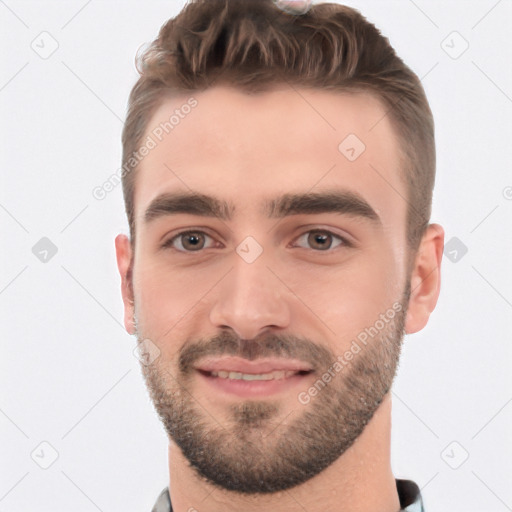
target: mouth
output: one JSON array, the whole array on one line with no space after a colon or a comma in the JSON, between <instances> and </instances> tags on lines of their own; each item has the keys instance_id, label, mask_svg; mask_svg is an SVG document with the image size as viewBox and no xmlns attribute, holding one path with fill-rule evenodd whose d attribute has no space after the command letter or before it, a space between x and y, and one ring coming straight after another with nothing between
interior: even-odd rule
<instances>
[{"instance_id":1,"label":"mouth","mask_svg":"<svg viewBox=\"0 0 512 512\"><path fill-rule=\"evenodd\" d=\"M313 369L306 363L298 360L282 359L262 359L255 361L250 361L236 357L210 359L197 365L195 369L204 383L225 394L243 397L262 397L286 391L300 384L304 385L305 379L309 375L313 373Z\"/></svg>"},{"instance_id":2,"label":"mouth","mask_svg":"<svg viewBox=\"0 0 512 512\"><path fill-rule=\"evenodd\" d=\"M288 378L294 375L305 375L309 373L307 370L291 371L278 370L266 373L261 373L255 374L229 371L217 371L205 372L198 370L207 376L216 377L225 379L244 380L248 381L263 380L267 381L270 380L280 380Z\"/></svg>"}]
</instances>

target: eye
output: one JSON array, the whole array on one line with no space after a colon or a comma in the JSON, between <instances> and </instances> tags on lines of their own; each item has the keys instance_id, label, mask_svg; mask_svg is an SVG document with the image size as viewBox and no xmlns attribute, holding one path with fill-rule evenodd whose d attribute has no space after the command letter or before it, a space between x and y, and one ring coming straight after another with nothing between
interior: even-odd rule
<instances>
[{"instance_id":1,"label":"eye","mask_svg":"<svg viewBox=\"0 0 512 512\"><path fill-rule=\"evenodd\" d=\"M321 251L326 251L330 249L338 247L341 245L348 246L350 247L351 245L345 238L335 234L327 230L315 229L307 232L300 236L297 240L304 240L314 249ZM333 246L333 239L337 239L339 242L337 245Z\"/></svg>"},{"instance_id":2,"label":"eye","mask_svg":"<svg viewBox=\"0 0 512 512\"><path fill-rule=\"evenodd\" d=\"M203 232L198 230L190 230L179 233L165 242L162 247L165 248L171 247L181 252L198 252L203 249L209 247L205 247L207 239L214 240L210 236Z\"/></svg>"},{"instance_id":3,"label":"eye","mask_svg":"<svg viewBox=\"0 0 512 512\"><path fill-rule=\"evenodd\" d=\"M162 246L164 248L172 248L180 252L199 252L203 249L214 247L213 238L203 231L197 230L188 230L177 234L165 242ZM295 240L304 242L317 251L326 251L341 246L351 247L352 245L346 238L323 229L315 229L306 232ZM210 240L210 246L206 245L208 240ZM333 246L335 240L339 241Z\"/></svg>"}]
</instances>

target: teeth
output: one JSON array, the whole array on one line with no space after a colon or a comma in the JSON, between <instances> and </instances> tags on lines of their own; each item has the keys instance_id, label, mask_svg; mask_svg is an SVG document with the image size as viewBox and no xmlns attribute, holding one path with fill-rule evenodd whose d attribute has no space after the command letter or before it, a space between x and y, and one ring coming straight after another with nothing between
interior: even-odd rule
<instances>
[{"instance_id":1,"label":"teeth","mask_svg":"<svg viewBox=\"0 0 512 512\"><path fill-rule=\"evenodd\" d=\"M212 371L210 375L214 377L227 378L237 380L245 380L249 381L258 380L278 380L286 378L291 376L295 374L295 371L286 371L282 370L261 374L247 374L239 372L217 371L219 372Z\"/></svg>"}]
</instances>

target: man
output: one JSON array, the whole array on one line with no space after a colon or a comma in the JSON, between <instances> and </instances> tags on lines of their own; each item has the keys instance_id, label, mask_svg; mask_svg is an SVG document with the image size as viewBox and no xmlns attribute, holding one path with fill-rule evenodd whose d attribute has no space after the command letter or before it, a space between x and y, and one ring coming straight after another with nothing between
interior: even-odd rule
<instances>
[{"instance_id":1,"label":"man","mask_svg":"<svg viewBox=\"0 0 512 512\"><path fill-rule=\"evenodd\" d=\"M118 235L115 242L128 332L137 336L141 353L141 367L153 402L169 437L169 485L158 498L153 511L373 511L424 510L419 490L414 481L394 478L390 463L391 385L397 369L403 335L423 329L438 300L444 232L440 225L429 224L435 169L433 119L421 84L375 27L354 10L337 4L319 4L304 9L282 8L270 0L199 0L189 3L176 18L169 20L138 63L141 76L132 91L123 136L123 188L131 236Z\"/></svg>"}]
</instances>

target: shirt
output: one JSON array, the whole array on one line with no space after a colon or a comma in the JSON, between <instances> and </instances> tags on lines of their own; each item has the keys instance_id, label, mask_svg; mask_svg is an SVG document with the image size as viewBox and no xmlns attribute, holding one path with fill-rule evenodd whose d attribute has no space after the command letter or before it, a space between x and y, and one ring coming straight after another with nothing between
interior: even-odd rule
<instances>
[{"instance_id":1,"label":"shirt","mask_svg":"<svg viewBox=\"0 0 512 512\"><path fill-rule=\"evenodd\" d=\"M399 512L424 512L423 502L419 488L416 483L410 480L402 479L395 479L401 508ZM151 512L173 512L170 500L169 490L167 486L160 494Z\"/></svg>"}]
</instances>

